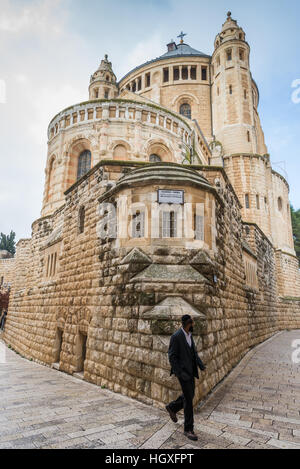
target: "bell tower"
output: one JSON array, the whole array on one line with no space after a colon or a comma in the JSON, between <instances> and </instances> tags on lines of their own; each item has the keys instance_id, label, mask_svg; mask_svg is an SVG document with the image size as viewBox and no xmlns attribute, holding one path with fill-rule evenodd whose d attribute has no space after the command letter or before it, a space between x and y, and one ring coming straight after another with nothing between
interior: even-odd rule
<instances>
[{"instance_id":1,"label":"bell tower","mask_svg":"<svg viewBox=\"0 0 300 469\"><path fill-rule=\"evenodd\" d=\"M112 69L112 63L108 59L108 55L105 56L96 72L91 76L89 90L89 100L102 99L112 99L118 96L118 88L117 84L116 77Z\"/></svg>"},{"instance_id":2,"label":"bell tower","mask_svg":"<svg viewBox=\"0 0 300 469\"><path fill-rule=\"evenodd\" d=\"M250 55L250 48L245 38L245 32L231 16L231 12L227 13L227 19L223 25L221 32L216 36L212 61L212 93L213 127L216 140L222 143L225 156L238 153L266 154L267 152L257 110L259 98L259 92L251 74L249 61Z\"/></svg>"}]
</instances>

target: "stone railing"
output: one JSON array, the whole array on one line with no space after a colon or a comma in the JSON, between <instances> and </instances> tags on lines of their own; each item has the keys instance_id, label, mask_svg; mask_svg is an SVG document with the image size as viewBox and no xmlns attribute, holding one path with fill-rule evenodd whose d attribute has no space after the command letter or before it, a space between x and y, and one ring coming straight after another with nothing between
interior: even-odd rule
<instances>
[{"instance_id":1,"label":"stone railing","mask_svg":"<svg viewBox=\"0 0 300 469\"><path fill-rule=\"evenodd\" d=\"M113 122L120 121L141 122L151 126L157 126L171 133L181 137L182 141L187 145L191 145L192 137L192 130L185 120L174 114L154 105L125 100L119 100L103 100L91 101L79 104L66 109L57 115L51 122L48 129L48 139L50 140L60 133L60 131L76 126L93 122L108 120Z\"/></svg>"}]
</instances>

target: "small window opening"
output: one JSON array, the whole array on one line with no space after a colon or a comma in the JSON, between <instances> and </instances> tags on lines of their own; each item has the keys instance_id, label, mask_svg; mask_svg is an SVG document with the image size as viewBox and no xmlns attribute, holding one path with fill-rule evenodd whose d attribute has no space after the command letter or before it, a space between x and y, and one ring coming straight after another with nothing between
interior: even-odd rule
<instances>
[{"instance_id":1,"label":"small window opening","mask_svg":"<svg viewBox=\"0 0 300 469\"><path fill-rule=\"evenodd\" d=\"M180 114L190 119L191 119L191 106L187 103L185 103L180 106Z\"/></svg>"},{"instance_id":2,"label":"small window opening","mask_svg":"<svg viewBox=\"0 0 300 469\"><path fill-rule=\"evenodd\" d=\"M204 217L199 215L198 215L195 214L194 219L194 223L195 239L198 240L204 241Z\"/></svg>"},{"instance_id":3,"label":"small window opening","mask_svg":"<svg viewBox=\"0 0 300 469\"><path fill-rule=\"evenodd\" d=\"M177 236L177 213L173 211L169 211L171 212L163 212L162 237L165 238L176 238Z\"/></svg>"},{"instance_id":4,"label":"small window opening","mask_svg":"<svg viewBox=\"0 0 300 469\"><path fill-rule=\"evenodd\" d=\"M183 80L187 80L188 78L188 67L183 67L182 70L182 78Z\"/></svg>"},{"instance_id":5,"label":"small window opening","mask_svg":"<svg viewBox=\"0 0 300 469\"><path fill-rule=\"evenodd\" d=\"M151 78L150 73L147 73L146 76L146 87L150 87L151 83Z\"/></svg>"},{"instance_id":6,"label":"small window opening","mask_svg":"<svg viewBox=\"0 0 300 469\"><path fill-rule=\"evenodd\" d=\"M159 157L157 154L154 154L150 155L149 161L152 163L162 162L161 161L160 155Z\"/></svg>"},{"instance_id":7,"label":"small window opening","mask_svg":"<svg viewBox=\"0 0 300 469\"><path fill-rule=\"evenodd\" d=\"M203 81L206 81L207 79L207 67L202 67L201 72L201 77Z\"/></svg>"},{"instance_id":8,"label":"small window opening","mask_svg":"<svg viewBox=\"0 0 300 469\"><path fill-rule=\"evenodd\" d=\"M169 68L164 68L163 73L163 81L164 83L169 82Z\"/></svg>"},{"instance_id":9,"label":"small window opening","mask_svg":"<svg viewBox=\"0 0 300 469\"><path fill-rule=\"evenodd\" d=\"M82 206L79 210L79 216L78 214L79 220L79 234L80 234L84 232L85 224L85 208L83 207Z\"/></svg>"},{"instance_id":10,"label":"small window opening","mask_svg":"<svg viewBox=\"0 0 300 469\"><path fill-rule=\"evenodd\" d=\"M180 80L179 79L179 68L177 67L176 66L173 70L173 77L174 81Z\"/></svg>"}]
</instances>

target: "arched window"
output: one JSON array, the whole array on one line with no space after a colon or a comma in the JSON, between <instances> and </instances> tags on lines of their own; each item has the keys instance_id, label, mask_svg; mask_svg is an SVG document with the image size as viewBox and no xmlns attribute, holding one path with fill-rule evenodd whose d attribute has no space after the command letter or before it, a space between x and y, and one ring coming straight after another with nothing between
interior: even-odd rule
<instances>
[{"instance_id":1,"label":"arched window","mask_svg":"<svg viewBox=\"0 0 300 469\"><path fill-rule=\"evenodd\" d=\"M91 152L88 150L84 150L80 155L78 161L77 180L78 180L88 172L91 168Z\"/></svg>"},{"instance_id":2,"label":"arched window","mask_svg":"<svg viewBox=\"0 0 300 469\"><path fill-rule=\"evenodd\" d=\"M280 196L278 199L278 210L281 211L282 211L283 204L282 199Z\"/></svg>"},{"instance_id":3,"label":"arched window","mask_svg":"<svg viewBox=\"0 0 300 469\"><path fill-rule=\"evenodd\" d=\"M191 119L191 106L187 103L185 103L180 106L180 114L190 119Z\"/></svg>"},{"instance_id":4,"label":"arched window","mask_svg":"<svg viewBox=\"0 0 300 469\"><path fill-rule=\"evenodd\" d=\"M156 154L151 154L149 160L152 163L161 162L161 160L160 156L159 156Z\"/></svg>"},{"instance_id":5,"label":"arched window","mask_svg":"<svg viewBox=\"0 0 300 469\"><path fill-rule=\"evenodd\" d=\"M125 146L121 144L115 147L113 155L113 159L118 160L127 160L127 151Z\"/></svg>"}]
</instances>

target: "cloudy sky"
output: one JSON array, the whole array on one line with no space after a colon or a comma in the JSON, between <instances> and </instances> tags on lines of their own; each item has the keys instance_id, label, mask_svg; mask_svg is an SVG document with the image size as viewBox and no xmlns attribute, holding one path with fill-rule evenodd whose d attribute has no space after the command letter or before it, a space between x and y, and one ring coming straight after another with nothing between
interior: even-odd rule
<instances>
[{"instance_id":1,"label":"cloudy sky","mask_svg":"<svg viewBox=\"0 0 300 469\"><path fill-rule=\"evenodd\" d=\"M295 208L300 208L300 183L299 179L300 161L299 141L300 131L300 103L293 102L292 96L300 87L300 50L298 46L300 4L298 0L254 0L246 3L239 0L127 0L115 0L111 3L104 0L0 0L0 231L7 233L12 229L16 231L18 239L31 236L31 223L40 216L47 149L46 131L49 122L56 113L65 107L87 99L89 78L98 66L101 59L107 52L119 79L130 69L165 52L167 43L182 30L188 33L186 43L206 53L212 54L214 39L226 17L228 9L232 10L232 15L245 30L252 49L251 62L252 73L260 89L260 113L268 147L275 169L286 172L291 186L291 201Z\"/></svg>"}]
</instances>

